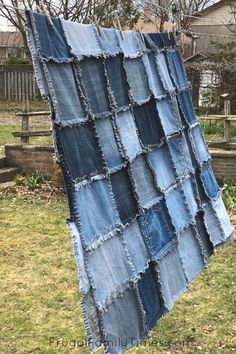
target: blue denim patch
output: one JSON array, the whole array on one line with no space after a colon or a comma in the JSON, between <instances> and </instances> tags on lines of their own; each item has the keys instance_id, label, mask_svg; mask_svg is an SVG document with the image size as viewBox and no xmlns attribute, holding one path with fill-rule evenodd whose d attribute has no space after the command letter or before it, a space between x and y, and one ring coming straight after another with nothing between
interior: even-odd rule
<instances>
[{"instance_id":1,"label":"blue denim patch","mask_svg":"<svg viewBox=\"0 0 236 354\"><path fill-rule=\"evenodd\" d=\"M82 188L78 189L75 189L75 208L78 216L77 221L80 233L83 238L84 247L89 248L94 241L107 233L115 228L115 227L120 221L111 193L111 188L110 184L109 179L105 178L106 179L93 181L91 184L86 185Z\"/></svg>"},{"instance_id":2,"label":"blue denim patch","mask_svg":"<svg viewBox=\"0 0 236 354\"><path fill-rule=\"evenodd\" d=\"M207 231L210 235L210 239L214 246L216 246L224 242L227 237L226 237L220 221L217 214L212 205L210 202L207 202L203 204L204 216L204 220Z\"/></svg>"},{"instance_id":3,"label":"blue denim patch","mask_svg":"<svg viewBox=\"0 0 236 354\"><path fill-rule=\"evenodd\" d=\"M106 117L108 118L97 119L95 122L96 129L102 151L108 167L112 170L121 167L121 166L123 162L123 158L122 158L119 150L118 147L115 134L113 128L112 121L110 117Z\"/></svg>"},{"instance_id":4,"label":"blue denim patch","mask_svg":"<svg viewBox=\"0 0 236 354\"><path fill-rule=\"evenodd\" d=\"M142 149L139 138L137 134L137 130L133 116L131 110L128 110L124 111L118 112L115 120L117 126L124 152L125 156L129 159L133 159L136 155L142 152Z\"/></svg>"},{"instance_id":5,"label":"blue denim patch","mask_svg":"<svg viewBox=\"0 0 236 354\"><path fill-rule=\"evenodd\" d=\"M145 242L150 253L153 259L154 259L162 254L163 250L167 248L167 247L171 247L173 236L174 238L173 228L169 214L165 204L163 200L155 205L140 216L140 221Z\"/></svg>"},{"instance_id":6,"label":"blue denim patch","mask_svg":"<svg viewBox=\"0 0 236 354\"><path fill-rule=\"evenodd\" d=\"M168 49L167 52L167 59L170 70L171 75L175 84L176 88L180 90L188 87L188 84L182 59L179 50Z\"/></svg>"},{"instance_id":7,"label":"blue denim patch","mask_svg":"<svg viewBox=\"0 0 236 354\"><path fill-rule=\"evenodd\" d=\"M220 189L215 178L212 168L210 164L211 163L208 163L203 165L201 170L201 174L200 174L203 185L206 195L210 198L217 198L219 195Z\"/></svg>"},{"instance_id":8,"label":"blue denim patch","mask_svg":"<svg viewBox=\"0 0 236 354\"><path fill-rule=\"evenodd\" d=\"M141 43L138 37L138 33L131 31L127 31L123 32L123 39L119 32L118 31L117 35L119 42L119 44L125 57L135 58L136 57L141 54L142 49L141 44Z\"/></svg>"},{"instance_id":9,"label":"blue denim patch","mask_svg":"<svg viewBox=\"0 0 236 354\"><path fill-rule=\"evenodd\" d=\"M97 139L95 138L94 127L92 122L88 122L80 126L70 127L65 127L61 129L57 129L57 133L62 145L62 148L65 162L70 172L71 178L74 180L78 179L87 175L92 175L106 171L99 147Z\"/></svg>"},{"instance_id":10,"label":"blue denim patch","mask_svg":"<svg viewBox=\"0 0 236 354\"><path fill-rule=\"evenodd\" d=\"M136 277L139 273L143 272L147 265L150 258L150 257L145 244L143 238L140 228L139 222L136 220L129 224L123 231L123 237L126 243L127 247L127 249L136 272Z\"/></svg>"},{"instance_id":11,"label":"blue denim patch","mask_svg":"<svg viewBox=\"0 0 236 354\"><path fill-rule=\"evenodd\" d=\"M200 208L200 202L197 188L196 181L193 175L191 177L187 179L182 182L182 187L185 194L188 206L189 209L192 216L195 216Z\"/></svg>"},{"instance_id":12,"label":"blue denim patch","mask_svg":"<svg viewBox=\"0 0 236 354\"><path fill-rule=\"evenodd\" d=\"M106 306L106 302L110 300L112 293L122 291L122 284L124 287L133 274L133 270L131 265L129 261L123 244L120 235L118 234L106 240L94 250L89 254L87 256L87 267L88 273L91 278L91 284L94 290L94 296L96 303L100 308L104 308Z\"/></svg>"},{"instance_id":13,"label":"blue denim patch","mask_svg":"<svg viewBox=\"0 0 236 354\"><path fill-rule=\"evenodd\" d=\"M182 133L182 132L169 137L168 142L170 150L171 155L174 163L176 172L179 177L184 176L190 171L194 170L193 169L191 158L188 150L186 142L185 137Z\"/></svg>"},{"instance_id":14,"label":"blue denim patch","mask_svg":"<svg viewBox=\"0 0 236 354\"><path fill-rule=\"evenodd\" d=\"M157 278L156 271L151 264L138 282L138 286L140 295L145 313L146 324L148 331L152 329L165 311L163 300L161 296L160 289Z\"/></svg>"},{"instance_id":15,"label":"blue denim patch","mask_svg":"<svg viewBox=\"0 0 236 354\"><path fill-rule=\"evenodd\" d=\"M101 35L97 35L97 40L101 49L103 54L113 56L122 52L121 48L120 48L118 39L117 34L117 30L113 28L106 28L100 27L100 29Z\"/></svg>"},{"instance_id":16,"label":"blue denim patch","mask_svg":"<svg viewBox=\"0 0 236 354\"><path fill-rule=\"evenodd\" d=\"M131 163L130 168L133 179L134 179L135 187L139 200L139 204L144 208L148 208L159 200L161 193L157 189L154 183L154 176L149 167L147 163L144 155L140 155Z\"/></svg>"},{"instance_id":17,"label":"blue denim patch","mask_svg":"<svg viewBox=\"0 0 236 354\"><path fill-rule=\"evenodd\" d=\"M66 20L62 20L62 27L63 27L67 42L70 47L73 54L79 56L92 56L90 55L96 56L102 53L97 41L96 34L96 28L94 24L84 24L72 22Z\"/></svg>"},{"instance_id":18,"label":"blue denim patch","mask_svg":"<svg viewBox=\"0 0 236 354\"><path fill-rule=\"evenodd\" d=\"M70 125L73 123L81 123L85 121L87 116L81 96L81 95L78 89L76 81L71 64L61 64L50 62L46 64L51 83L49 86L50 93L52 97L55 97L54 102L55 107L56 121L61 123L63 125ZM69 90L70 95L66 94Z\"/></svg>"},{"instance_id":19,"label":"blue denim patch","mask_svg":"<svg viewBox=\"0 0 236 354\"><path fill-rule=\"evenodd\" d=\"M81 77L93 114L106 113L110 111L108 96L107 84L105 75L104 70L104 64L102 59L92 58L88 58L79 62L80 71Z\"/></svg>"},{"instance_id":20,"label":"blue denim patch","mask_svg":"<svg viewBox=\"0 0 236 354\"><path fill-rule=\"evenodd\" d=\"M198 240L196 231L192 225L185 230L183 232L179 237L178 242L178 249L182 262L185 274L189 283L191 283L193 280L205 267L204 257Z\"/></svg>"},{"instance_id":21,"label":"blue denim patch","mask_svg":"<svg viewBox=\"0 0 236 354\"><path fill-rule=\"evenodd\" d=\"M175 88L172 81L167 64L165 54L162 52L160 52L155 55L158 71L160 75L163 85L165 90L169 92L174 92L175 90Z\"/></svg>"},{"instance_id":22,"label":"blue denim patch","mask_svg":"<svg viewBox=\"0 0 236 354\"><path fill-rule=\"evenodd\" d=\"M195 113L193 107L192 99L189 91L183 91L178 94L178 99L181 111L186 121L186 123L191 124L197 122L197 118Z\"/></svg>"},{"instance_id":23,"label":"blue denim patch","mask_svg":"<svg viewBox=\"0 0 236 354\"><path fill-rule=\"evenodd\" d=\"M150 90L151 90L155 98L159 99L163 97L166 93L163 84L162 80L158 71L157 63L156 62L155 53L151 52L143 55L143 61L147 72Z\"/></svg>"},{"instance_id":24,"label":"blue denim patch","mask_svg":"<svg viewBox=\"0 0 236 354\"><path fill-rule=\"evenodd\" d=\"M105 66L108 79L110 86L116 102L117 107L121 107L126 106L129 104L129 100L128 93L129 87L127 82L126 75L123 65L123 58L120 54L116 56L105 59Z\"/></svg>"},{"instance_id":25,"label":"blue denim patch","mask_svg":"<svg viewBox=\"0 0 236 354\"><path fill-rule=\"evenodd\" d=\"M144 33L145 40L146 38L150 38L153 43L159 49L163 49L163 48L176 45L176 43L175 38L173 33L167 33L163 32L163 33L156 32L153 32L149 33ZM152 47L149 47L149 49L152 49Z\"/></svg>"},{"instance_id":26,"label":"blue denim patch","mask_svg":"<svg viewBox=\"0 0 236 354\"><path fill-rule=\"evenodd\" d=\"M112 185L112 189L115 197L115 200L120 217L121 221L125 224L133 220L138 212L137 208L137 204L135 200L132 186L129 175L126 168L122 168L124 169L118 171L114 173L110 176Z\"/></svg>"},{"instance_id":27,"label":"blue denim patch","mask_svg":"<svg viewBox=\"0 0 236 354\"><path fill-rule=\"evenodd\" d=\"M182 191L181 187L177 187L165 196L167 207L170 215L175 226L177 232L178 232L185 227L187 223L189 223L191 219L191 215L185 203L183 189Z\"/></svg>"},{"instance_id":28,"label":"blue denim patch","mask_svg":"<svg viewBox=\"0 0 236 354\"><path fill-rule=\"evenodd\" d=\"M166 135L170 135L177 132L181 130L182 126L181 123L181 119L179 113L177 102L175 97L169 97L157 102L156 103L156 104L159 115L164 131Z\"/></svg>"},{"instance_id":29,"label":"blue denim patch","mask_svg":"<svg viewBox=\"0 0 236 354\"><path fill-rule=\"evenodd\" d=\"M185 276L183 268L177 248L173 246L173 249L167 253L164 257L159 260L157 266L157 270L159 274L159 277L162 295L164 300L165 307L170 310L173 306L175 302L187 289L187 285Z\"/></svg>"},{"instance_id":30,"label":"blue denim patch","mask_svg":"<svg viewBox=\"0 0 236 354\"><path fill-rule=\"evenodd\" d=\"M140 137L144 145L150 146L150 147L154 145L159 144L164 137L164 132L160 120L157 110L156 104L154 100L150 100L150 101L140 106L134 107L134 114L137 125L139 132Z\"/></svg>"},{"instance_id":31,"label":"blue denim patch","mask_svg":"<svg viewBox=\"0 0 236 354\"><path fill-rule=\"evenodd\" d=\"M166 190L170 186L175 183L175 176L173 164L168 147L165 143L164 145L163 145L159 148L152 151L148 154L148 159L155 175L156 180L157 184L162 191Z\"/></svg>"},{"instance_id":32,"label":"blue denim patch","mask_svg":"<svg viewBox=\"0 0 236 354\"><path fill-rule=\"evenodd\" d=\"M133 346L139 343L143 338L143 334L145 330L144 325L143 318L140 307L139 300L136 288L131 288L126 291L122 296L117 298L117 299L106 312L102 315L102 320L104 329L106 336L105 346L110 354L119 354L123 353L128 349Z\"/></svg>"},{"instance_id":33,"label":"blue denim patch","mask_svg":"<svg viewBox=\"0 0 236 354\"><path fill-rule=\"evenodd\" d=\"M126 73L128 83L130 88L130 92L134 101L138 103L143 103L151 96L151 92L149 88L149 86L147 74L144 63L143 62L141 58L136 58L132 59L124 59L124 66Z\"/></svg>"},{"instance_id":34,"label":"blue denim patch","mask_svg":"<svg viewBox=\"0 0 236 354\"><path fill-rule=\"evenodd\" d=\"M209 233L207 231L204 220L204 213L203 211L199 211L196 216L195 218L196 226L200 240L201 240L206 257L208 258L213 254L214 250L214 248L212 242L211 242Z\"/></svg>"},{"instance_id":35,"label":"blue denim patch","mask_svg":"<svg viewBox=\"0 0 236 354\"><path fill-rule=\"evenodd\" d=\"M199 164L201 165L205 162L207 162L210 158L210 157L207 146L205 142L199 125L196 126L190 129L190 138L196 158Z\"/></svg>"},{"instance_id":36,"label":"blue denim patch","mask_svg":"<svg viewBox=\"0 0 236 354\"><path fill-rule=\"evenodd\" d=\"M34 12L35 13L30 13L31 22L34 29L37 33L36 40L36 44L38 51L39 55L43 58L47 59L52 59L57 62L69 62L70 55L61 26L61 20L57 17L52 17L51 19L54 25L50 25L46 16L42 14Z\"/></svg>"},{"instance_id":37,"label":"blue denim patch","mask_svg":"<svg viewBox=\"0 0 236 354\"><path fill-rule=\"evenodd\" d=\"M224 241L225 241L230 237L234 230L234 229L231 224L230 219L223 201L221 195L219 195L218 198L212 201L212 206L215 212L220 223L221 228L224 234Z\"/></svg>"}]
</instances>

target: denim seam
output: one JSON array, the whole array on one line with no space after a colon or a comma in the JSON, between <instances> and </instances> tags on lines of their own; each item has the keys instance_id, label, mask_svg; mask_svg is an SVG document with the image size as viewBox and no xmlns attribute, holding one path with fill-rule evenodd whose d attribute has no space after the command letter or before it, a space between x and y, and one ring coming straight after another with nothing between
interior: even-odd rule
<instances>
[{"instance_id":1,"label":"denim seam","mask_svg":"<svg viewBox=\"0 0 236 354\"><path fill-rule=\"evenodd\" d=\"M225 239L225 234L220 221L215 210L214 210L211 200L209 200L209 203L211 207L213 214L214 214L217 221L217 225L221 233L222 238L219 243L223 243ZM209 229L205 218L206 214L205 212L204 205L206 205L206 203L203 203L204 217L204 222L205 226L210 238L210 240L215 248L216 245L212 239L210 230Z\"/></svg>"},{"instance_id":2,"label":"denim seam","mask_svg":"<svg viewBox=\"0 0 236 354\"><path fill-rule=\"evenodd\" d=\"M167 95L169 94L170 96L174 93L176 93L176 92L175 88L174 90L169 90L168 87L166 87L163 77L162 73L161 72L160 66L158 62L157 57L158 56L160 52L156 52L158 53L155 53L155 61L158 73L164 89Z\"/></svg>"}]
</instances>

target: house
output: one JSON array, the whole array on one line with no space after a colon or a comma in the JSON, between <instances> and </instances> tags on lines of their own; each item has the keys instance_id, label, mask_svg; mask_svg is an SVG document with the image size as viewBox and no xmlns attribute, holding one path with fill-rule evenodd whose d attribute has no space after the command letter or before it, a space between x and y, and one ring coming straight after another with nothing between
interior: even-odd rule
<instances>
[{"instance_id":1,"label":"house","mask_svg":"<svg viewBox=\"0 0 236 354\"><path fill-rule=\"evenodd\" d=\"M20 32L18 31L4 31L0 32L0 64L2 64L6 63L9 59L13 57L16 58L24 58L26 57L24 47L23 38Z\"/></svg>"}]
</instances>

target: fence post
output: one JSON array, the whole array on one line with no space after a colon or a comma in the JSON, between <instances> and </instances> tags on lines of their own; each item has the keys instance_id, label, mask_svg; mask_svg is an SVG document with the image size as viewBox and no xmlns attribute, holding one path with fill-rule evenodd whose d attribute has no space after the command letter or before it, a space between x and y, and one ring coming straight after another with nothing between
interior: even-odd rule
<instances>
[{"instance_id":1,"label":"fence post","mask_svg":"<svg viewBox=\"0 0 236 354\"><path fill-rule=\"evenodd\" d=\"M29 102L27 98L26 101L24 99L23 108L22 120L21 129L24 133L24 131L29 131L29 116L24 114L29 112ZM21 143L29 143L29 136L21 136Z\"/></svg>"},{"instance_id":2,"label":"fence post","mask_svg":"<svg viewBox=\"0 0 236 354\"><path fill-rule=\"evenodd\" d=\"M224 137L226 142L230 142L231 138L231 124L230 120L228 120L229 117L227 116L231 114L231 104L230 100L226 100L228 99L224 100L224 113L226 117L225 116L224 127Z\"/></svg>"}]
</instances>

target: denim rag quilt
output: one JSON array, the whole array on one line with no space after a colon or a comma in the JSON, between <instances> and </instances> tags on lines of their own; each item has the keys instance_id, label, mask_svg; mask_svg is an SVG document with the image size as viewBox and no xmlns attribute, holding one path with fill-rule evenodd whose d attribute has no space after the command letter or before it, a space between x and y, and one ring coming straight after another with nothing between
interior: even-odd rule
<instances>
[{"instance_id":1,"label":"denim rag quilt","mask_svg":"<svg viewBox=\"0 0 236 354\"><path fill-rule=\"evenodd\" d=\"M90 351L95 352L102 344L107 353L115 354L122 353L151 335L151 331L161 317L172 308L178 297L186 291L196 276L206 267L215 247L233 239L233 230L222 199L220 190L211 167L211 159L200 125L193 108L189 84L186 77L181 56L173 35L162 33L143 34L127 31L122 39L119 31L113 28L102 28L99 34L94 24L85 25L52 17L53 26L49 24L45 14L26 12L27 21L26 29L36 77L42 96L48 99L51 108L56 158L63 172L70 210L68 225L73 241L75 259L78 267L80 289L82 296L82 309Z\"/></svg>"}]
</instances>

